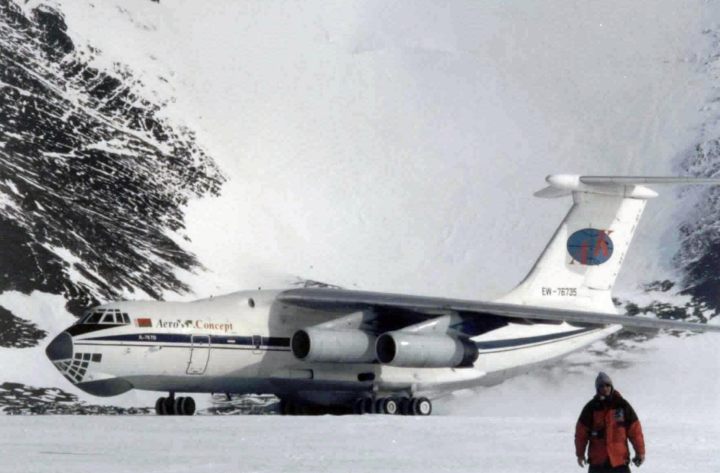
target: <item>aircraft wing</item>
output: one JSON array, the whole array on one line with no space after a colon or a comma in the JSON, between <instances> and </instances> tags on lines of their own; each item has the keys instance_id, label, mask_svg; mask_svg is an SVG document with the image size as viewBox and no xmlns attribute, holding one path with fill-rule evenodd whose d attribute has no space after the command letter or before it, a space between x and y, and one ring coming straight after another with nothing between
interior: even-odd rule
<instances>
[{"instance_id":1,"label":"aircraft wing","mask_svg":"<svg viewBox=\"0 0 720 473\"><path fill-rule=\"evenodd\" d=\"M289 289L279 294L278 301L285 304L330 311L374 308L395 309L427 315L428 314L459 313L467 317L499 316L522 321L530 320L601 326L608 325L621 325L627 329L672 330L684 330L698 332L720 332L720 325L716 325L664 320L634 316L629 316L597 312L593 312L501 303L442 298L323 288Z\"/></svg>"}]
</instances>

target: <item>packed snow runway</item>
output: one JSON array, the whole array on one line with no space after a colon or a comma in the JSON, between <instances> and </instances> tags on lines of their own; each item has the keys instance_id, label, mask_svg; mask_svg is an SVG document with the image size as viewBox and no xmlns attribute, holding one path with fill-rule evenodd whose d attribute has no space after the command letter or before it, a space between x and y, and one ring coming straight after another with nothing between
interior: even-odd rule
<instances>
[{"instance_id":1,"label":"packed snow runway","mask_svg":"<svg viewBox=\"0 0 720 473\"><path fill-rule=\"evenodd\" d=\"M246 416L219 417L197 416L192 418L55 416L29 417L4 417L0 432L0 469L4 472L45 472L68 471L82 473L139 471L154 472L354 472L499 472L510 473L580 471L575 463L573 447L574 418L517 418L440 416L424 418L374 416L314 417ZM639 471L713 473L720 471L716 440L720 434L720 426L684 420L681 412L645 422L646 434L650 440L647 463Z\"/></svg>"}]
</instances>

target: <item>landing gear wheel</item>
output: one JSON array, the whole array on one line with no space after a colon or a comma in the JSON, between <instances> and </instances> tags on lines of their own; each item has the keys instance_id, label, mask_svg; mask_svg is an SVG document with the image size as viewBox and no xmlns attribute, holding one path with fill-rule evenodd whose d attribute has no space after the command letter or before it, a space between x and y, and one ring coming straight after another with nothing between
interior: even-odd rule
<instances>
[{"instance_id":1,"label":"landing gear wheel","mask_svg":"<svg viewBox=\"0 0 720 473\"><path fill-rule=\"evenodd\" d=\"M173 411L174 415L184 415L183 411L182 410L182 404L185 399L184 397L178 397L174 399L173 406Z\"/></svg>"},{"instance_id":2,"label":"landing gear wheel","mask_svg":"<svg viewBox=\"0 0 720 473\"><path fill-rule=\"evenodd\" d=\"M162 397L161 397L156 400L155 407L156 415L167 415L166 404L165 405L166 398Z\"/></svg>"},{"instance_id":3,"label":"landing gear wheel","mask_svg":"<svg viewBox=\"0 0 720 473\"><path fill-rule=\"evenodd\" d=\"M393 398L382 398L381 401L381 408L380 412L384 414L395 415L399 413L399 404L397 400Z\"/></svg>"},{"instance_id":4,"label":"landing gear wheel","mask_svg":"<svg viewBox=\"0 0 720 473\"><path fill-rule=\"evenodd\" d=\"M411 410L413 415L428 416L432 413L432 404L430 400L424 397L419 398L413 398L411 402Z\"/></svg>"},{"instance_id":5,"label":"landing gear wheel","mask_svg":"<svg viewBox=\"0 0 720 473\"><path fill-rule=\"evenodd\" d=\"M176 415L175 406L175 401L174 397L170 397L166 398L163 398L164 404L165 415Z\"/></svg>"},{"instance_id":6,"label":"landing gear wheel","mask_svg":"<svg viewBox=\"0 0 720 473\"><path fill-rule=\"evenodd\" d=\"M185 405L184 409L185 415L191 416L195 414L196 408L196 404L193 398L191 397L187 397L185 401Z\"/></svg>"},{"instance_id":7,"label":"landing gear wheel","mask_svg":"<svg viewBox=\"0 0 720 473\"><path fill-rule=\"evenodd\" d=\"M193 415L195 411L195 403L192 397L179 397L175 399L174 406L174 411L176 415Z\"/></svg>"},{"instance_id":8,"label":"landing gear wheel","mask_svg":"<svg viewBox=\"0 0 720 473\"><path fill-rule=\"evenodd\" d=\"M195 400L191 397L176 397L172 394L168 397L162 397L158 398L155 404L155 410L157 415L194 415L196 408Z\"/></svg>"}]
</instances>

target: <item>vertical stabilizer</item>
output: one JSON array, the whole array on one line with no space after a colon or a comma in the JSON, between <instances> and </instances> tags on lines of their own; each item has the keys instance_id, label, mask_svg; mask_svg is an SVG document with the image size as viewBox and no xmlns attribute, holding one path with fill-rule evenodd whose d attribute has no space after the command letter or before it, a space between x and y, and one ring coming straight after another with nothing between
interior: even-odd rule
<instances>
[{"instance_id":1,"label":"vertical stabilizer","mask_svg":"<svg viewBox=\"0 0 720 473\"><path fill-rule=\"evenodd\" d=\"M611 297L611 292L647 201L658 195L643 184L687 184L696 183L719 184L720 180L664 177L631 177L552 175L546 179L550 186L534 194L539 197L552 198L572 195L573 204L549 243L525 279L515 289L497 301L509 303L592 311L615 312Z\"/></svg>"}]
</instances>

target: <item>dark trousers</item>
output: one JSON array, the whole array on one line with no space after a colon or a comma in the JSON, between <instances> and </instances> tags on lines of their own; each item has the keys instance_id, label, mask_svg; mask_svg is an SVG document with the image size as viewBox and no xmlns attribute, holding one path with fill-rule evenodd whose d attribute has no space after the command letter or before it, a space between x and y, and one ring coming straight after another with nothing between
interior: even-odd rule
<instances>
[{"instance_id":1,"label":"dark trousers","mask_svg":"<svg viewBox=\"0 0 720 473\"><path fill-rule=\"evenodd\" d=\"M630 473L631 471L628 465L624 465L613 467L608 463L607 464L598 466L592 465L589 468L588 473Z\"/></svg>"}]
</instances>

